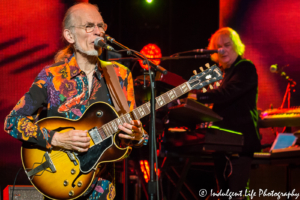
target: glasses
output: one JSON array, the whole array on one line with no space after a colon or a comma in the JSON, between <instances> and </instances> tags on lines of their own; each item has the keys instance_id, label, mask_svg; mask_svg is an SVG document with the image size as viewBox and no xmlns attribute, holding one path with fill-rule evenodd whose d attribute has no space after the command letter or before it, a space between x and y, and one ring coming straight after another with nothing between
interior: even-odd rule
<instances>
[{"instance_id":1,"label":"glasses","mask_svg":"<svg viewBox=\"0 0 300 200\"><path fill-rule=\"evenodd\" d=\"M93 32L95 29L96 25L91 23L91 24L84 25L74 26L70 26L73 27L85 29L86 32L89 33ZM105 24L98 24L97 26L101 31L101 29L105 32L107 29L107 24L103 23Z\"/></svg>"}]
</instances>

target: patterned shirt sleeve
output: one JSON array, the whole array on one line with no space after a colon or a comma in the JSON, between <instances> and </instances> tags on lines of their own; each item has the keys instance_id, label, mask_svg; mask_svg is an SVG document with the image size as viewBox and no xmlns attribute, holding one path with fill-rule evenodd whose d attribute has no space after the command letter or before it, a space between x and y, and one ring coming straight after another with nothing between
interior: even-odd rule
<instances>
[{"instance_id":1,"label":"patterned shirt sleeve","mask_svg":"<svg viewBox=\"0 0 300 200\"><path fill-rule=\"evenodd\" d=\"M39 110L44 106L47 105L47 78L44 68L37 77L29 90L19 101L10 113L5 119L4 130L13 137L18 139L22 141L26 141L50 149L52 147L50 144L55 131L51 131L44 128L42 130L35 122L35 118L37 118Z\"/></svg>"}]
</instances>

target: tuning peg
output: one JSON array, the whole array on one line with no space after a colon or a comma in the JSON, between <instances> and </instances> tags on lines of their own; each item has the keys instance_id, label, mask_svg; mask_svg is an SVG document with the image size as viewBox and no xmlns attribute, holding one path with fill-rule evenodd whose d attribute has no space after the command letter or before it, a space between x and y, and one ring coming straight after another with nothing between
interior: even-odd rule
<instances>
[{"instance_id":1,"label":"tuning peg","mask_svg":"<svg viewBox=\"0 0 300 200\"><path fill-rule=\"evenodd\" d=\"M206 88L203 88L202 91L203 93L207 92Z\"/></svg>"},{"instance_id":2,"label":"tuning peg","mask_svg":"<svg viewBox=\"0 0 300 200\"><path fill-rule=\"evenodd\" d=\"M199 67L199 68L201 71L202 73L204 71L203 67Z\"/></svg>"},{"instance_id":3,"label":"tuning peg","mask_svg":"<svg viewBox=\"0 0 300 200\"><path fill-rule=\"evenodd\" d=\"M210 64L208 63L206 63L205 66L209 69L210 68Z\"/></svg>"},{"instance_id":4,"label":"tuning peg","mask_svg":"<svg viewBox=\"0 0 300 200\"><path fill-rule=\"evenodd\" d=\"M214 89L212 85L210 84L209 83L209 88L212 89Z\"/></svg>"},{"instance_id":5,"label":"tuning peg","mask_svg":"<svg viewBox=\"0 0 300 200\"><path fill-rule=\"evenodd\" d=\"M197 75L197 71L195 70L193 70L193 72L196 76Z\"/></svg>"},{"instance_id":6,"label":"tuning peg","mask_svg":"<svg viewBox=\"0 0 300 200\"><path fill-rule=\"evenodd\" d=\"M219 87L220 85L220 83L218 82L216 82L216 86Z\"/></svg>"}]
</instances>

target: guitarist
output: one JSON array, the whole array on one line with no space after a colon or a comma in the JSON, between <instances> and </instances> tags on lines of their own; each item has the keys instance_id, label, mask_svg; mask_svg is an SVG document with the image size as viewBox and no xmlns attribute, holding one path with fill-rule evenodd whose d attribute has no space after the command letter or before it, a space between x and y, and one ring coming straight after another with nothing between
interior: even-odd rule
<instances>
[{"instance_id":1,"label":"guitarist","mask_svg":"<svg viewBox=\"0 0 300 200\"><path fill-rule=\"evenodd\" d=\"M5 121L5 130L12 136L24 142L28 142L49 149L57 147L80 152L87 152L90 144L90 138L87 134L87 130L72 130L62 133L58 133L52 130L42 129L35 122L41 110L46 110L47 117L54 116L58 116L71 119L77 119L81 117L90 104L100 101L106 102L112 105L112 98L103 75L101 68L106 62L98 60L98 56L102 53L102 49L94 47L94 42L97 37L103 36L107 28L99 11L97 6L87 3L80 3L69 8L66 13L63 22L63 36L68 43L67 47L57 53L55 57L55 64L45 67L38 75L28 92L24 95L6 118ZM122 132L118 135L124 145L140 146L146 143L148 137L144 131L140 120L133 120L130 124L126 123L118 127ZM115 195L115 189L112 183L108 180L96 177L92 185L94 189L90 188L80 199L114 199ZM114 68L122 89L125 95L130 110L134 109L135 103L132 74L127 68L115 62Z\"/></svg>"}]
</instances>

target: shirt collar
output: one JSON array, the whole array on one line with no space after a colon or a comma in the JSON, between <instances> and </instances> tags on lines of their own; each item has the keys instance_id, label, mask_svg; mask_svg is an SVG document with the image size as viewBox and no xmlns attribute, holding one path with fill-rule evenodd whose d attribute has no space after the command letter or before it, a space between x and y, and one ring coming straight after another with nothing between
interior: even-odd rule
<instances>
[{"instance_id":1,"label":"shirt collar","mask_svg":"<svg viewBox=\"0 0 300 200\"><path fill-rule=\"evenodd\" d=\"M71 79L76 76L80 74L81 73L81 69L79 67L75 58L75 54L74 54L70 57L65 59L66 66L70 69L70 75Z\"/></svg>"},{"instance_id":2,"label":"shirt collar","mask_svg":"<svg viewBox=\"0 0 300 200\"><path fill-rule=\"evenodd\" d=\"M73 55L65 60L66 66L70 68L70 73L71 79L83 72L78 65L75 57L75 54L73 54ZM101 65L100 62L98 62L95 67L95 71L96 75L98 78L100 80L102 76L101 70L99 70L98 65Z\"/></svg>"},{"instance_id":3,"label":"shirt collar","mask_svg":"<svg viewBox=\"0 0 300 200\"><path fill-rule=\"evenodd\" d=\"M223 71L225 71L225 73L226 73L230 71L234 68L235 68L236 64L242 59L240 55L238 55L238 56L231 66Z\"/></svg>"}]
</instances>

